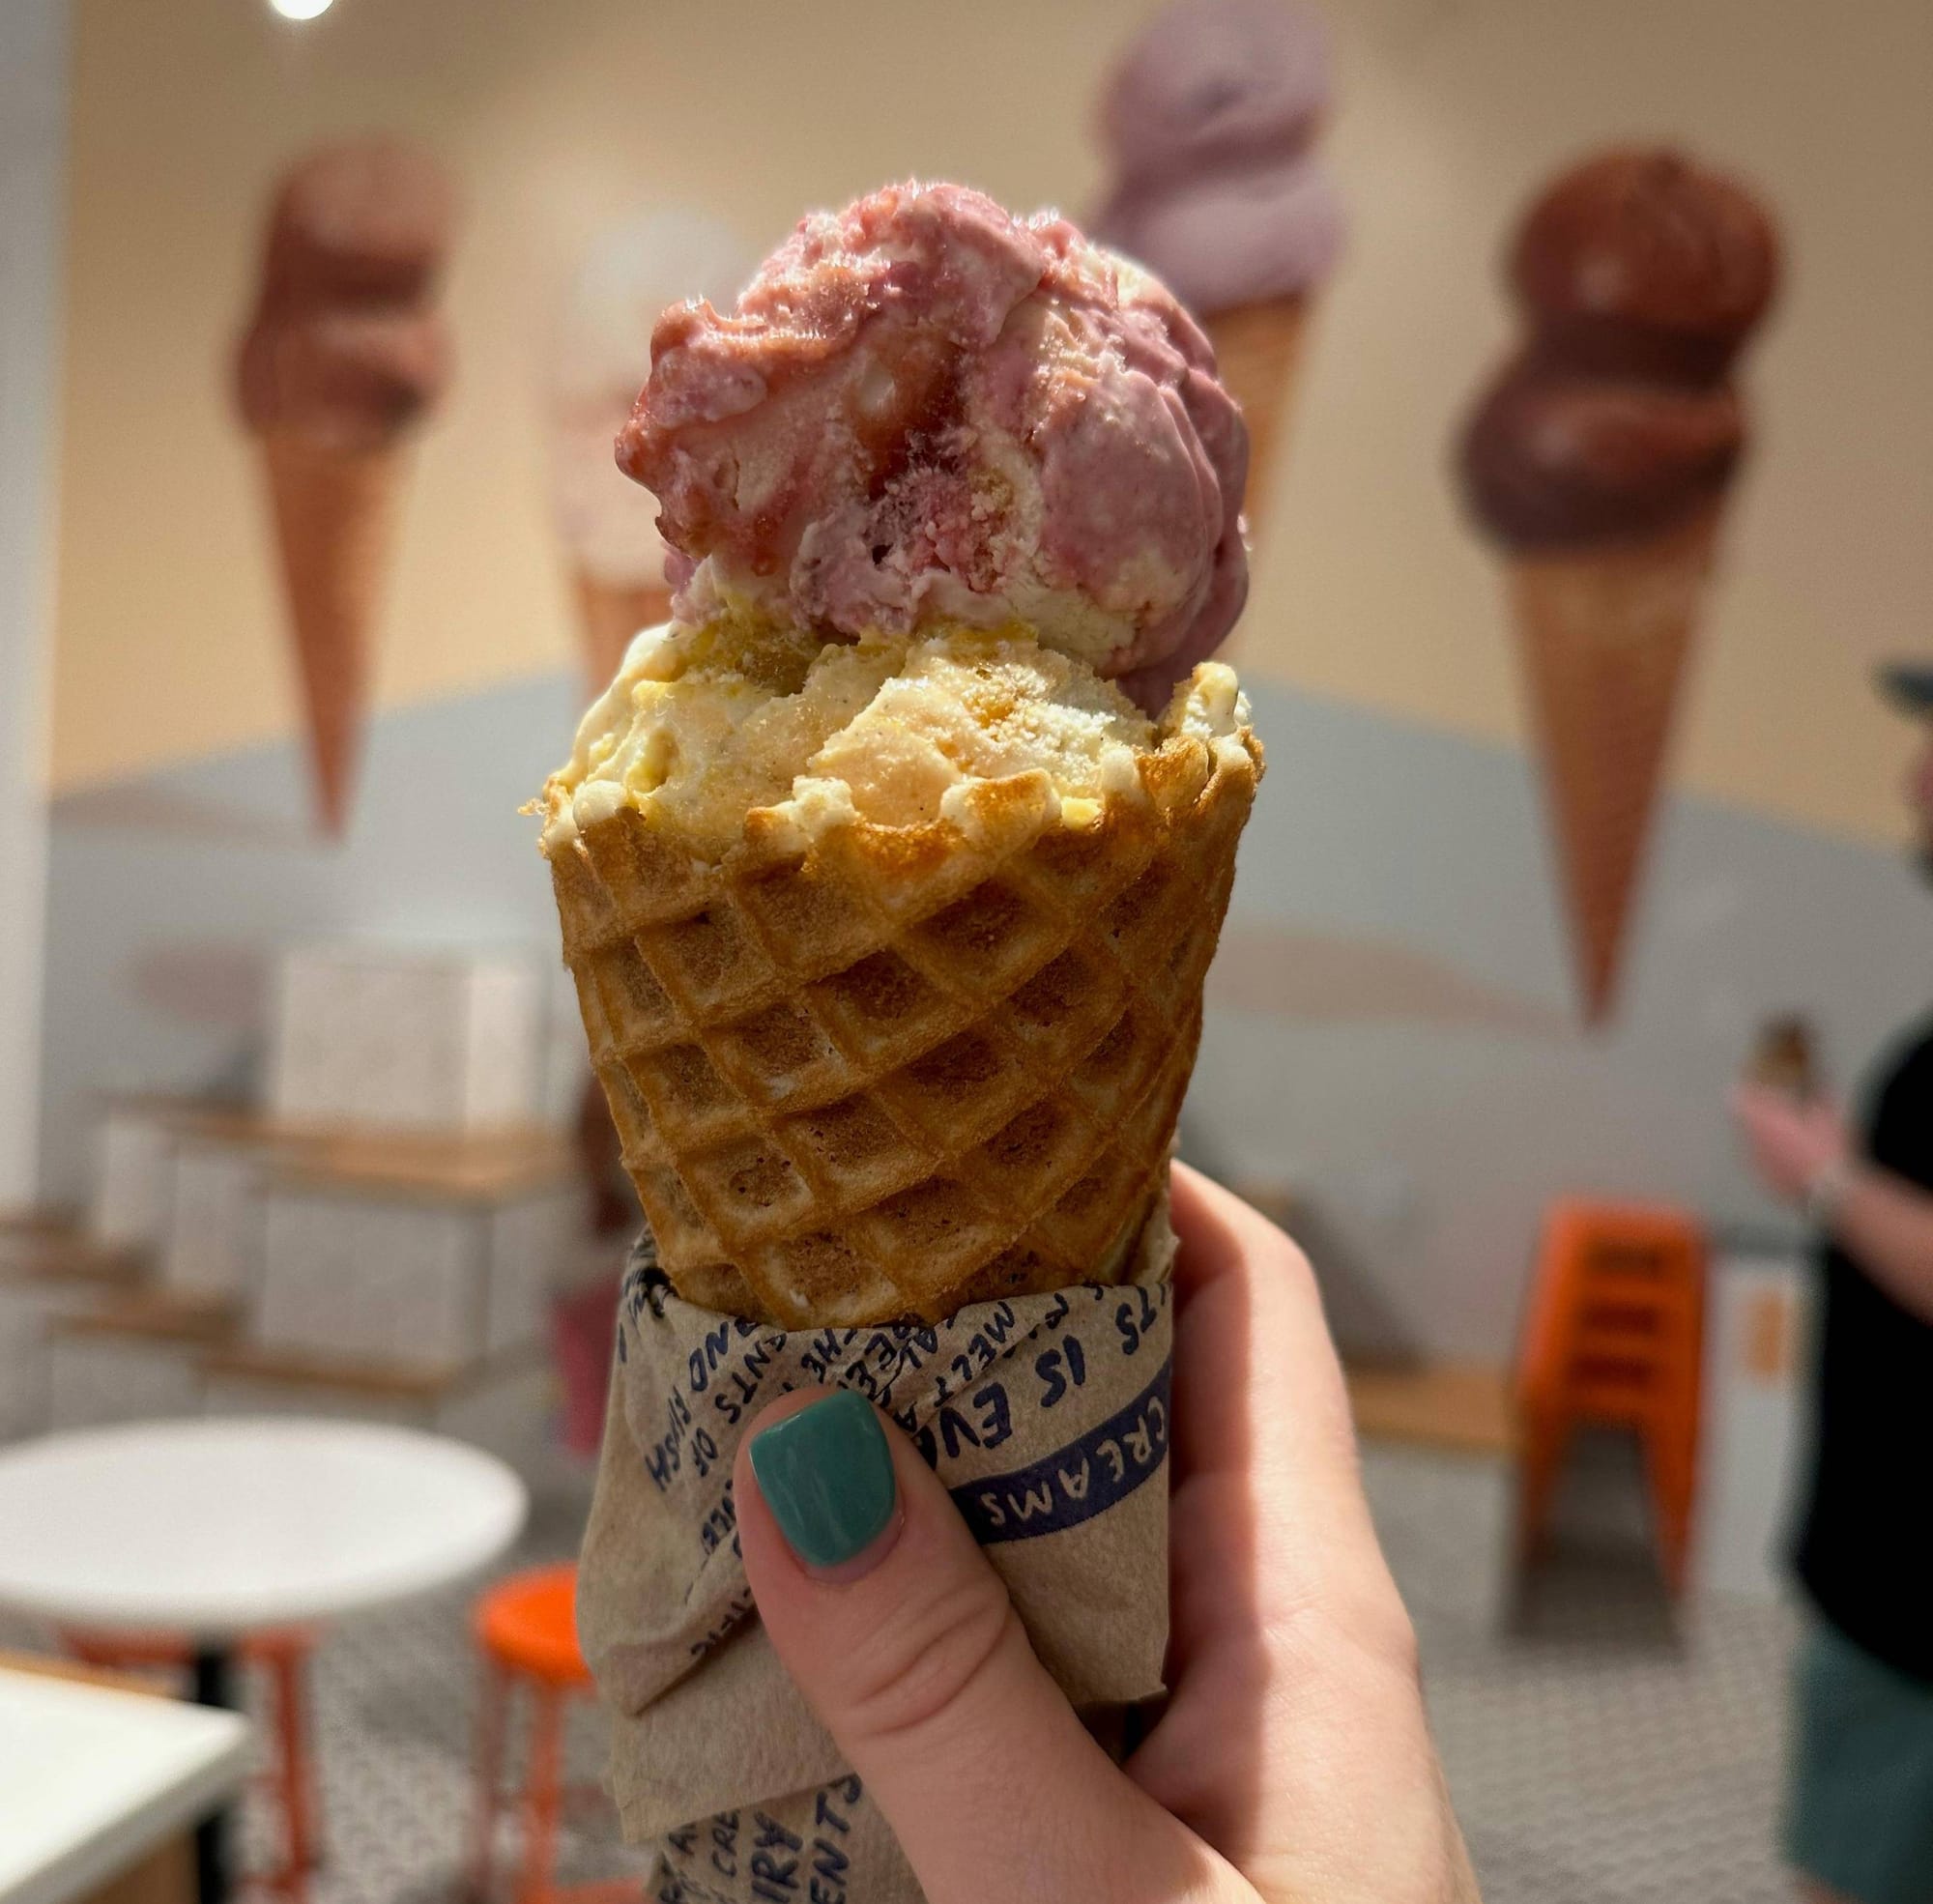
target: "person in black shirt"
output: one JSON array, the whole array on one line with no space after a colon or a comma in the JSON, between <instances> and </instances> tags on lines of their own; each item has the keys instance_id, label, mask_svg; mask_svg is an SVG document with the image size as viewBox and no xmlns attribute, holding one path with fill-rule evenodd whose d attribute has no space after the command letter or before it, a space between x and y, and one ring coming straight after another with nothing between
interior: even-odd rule
<instances>
[{"instance_id":1,"label":"person in black shirt","mask_svg":"<svg viewBox=\"0 0 1933 1904\"><path fill-rule=\"evenodd\" d=\"M1757 1171L1772 1191L1804 1209L1823 1233L1812 1471L1797 1548L1798 1574L1817 1618L1801 1654L1786 1848L1817 1904L1933 1904L1933 1537L1922 1516L1933 1419L1933 1019L1907 1033L1885 1063L1857 1138L1831 1105L1799 1102L1774 1088L1742 1085L1733 1104ZM1933 875L1933 731L1909 780L1925 867ZM1933 715L1933 667L1890 669L1884 679L1890 696L1917 715Z\"/></svg>"}]
</instances>

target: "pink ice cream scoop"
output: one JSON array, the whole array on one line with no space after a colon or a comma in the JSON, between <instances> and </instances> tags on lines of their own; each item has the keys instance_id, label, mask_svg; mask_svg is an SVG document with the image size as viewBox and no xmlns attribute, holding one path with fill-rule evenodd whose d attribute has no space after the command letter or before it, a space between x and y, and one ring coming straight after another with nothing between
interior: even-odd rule
<instances>
[{"instance_id":1,"label":"pink ice cream scoop","mask_svg":"<svg viewBox=\"0 0 1933 1904\"><path fill-rule=\"evenodd\" d=\"M1345 223L1335 187L1310 148L1332 97L1333 82L1327 31L1312 9L1279 0L1180 0L1158 15L1119 60L1102 96L1101 133L1115 168L1114 188L1093 221L1095 236L1156 272L1193 310L1207 316L1244 304L1301 296L1329 274L1342 249Z\"/></svg>"},{"instance_id":2,"label":"pink ice cream scoop","mask_svg":"<svg viewBox=\"0 0 1933 1904\"><path fill-rule=\"evenodd\" d=\"M1267 161L1307 148L1333 96L1333 73L1328 33L1313 10L1285 0L1178 0L1156 16L1125 52L1110 78L1101 106L1102 133L1125 183L1168 183L1177 175L1249 161Z\"/></svg>"},{"instance_id":3,"label":"pink ice cream scoop","mask_svg":"<svg viewBox=\"0 0 1933 1904\"><path fill-rule=\"evenodd\" d=\"M1345 227L1339 196L1319 160L1307 153L1273 162L1201 176L1168 188L1129 188L1109 203L1099 228L1110 245L1154 269L1191 309L1208 317L1249 303L1301 296L1328 275L1343 249Z\"/></svg>"},{"instance_id":4,"label":"pink ice cream scoop","mask_svg":"<svg viewBox=\"0 0 1933 1904\"><path fill-rule=\"evenodd\" d=\"M880 190L840 213L810 216L759 272L728 316L700 302L669 310L653 334L651 373L618 445L619 465L658 496L680 614L696 617L717 599L746 598L834 638L948 620L991 626L1020 620L1048 645L1081 656L1151 707L1229 631L1246 598L1248 566L1240 521L1249 445L1238 408L1217 380L1209 342L1164 286L1090 245L1071 223L1048 215L1019 221L982 194L954 185L905 185Z\"/></svg>"}]
</instances>

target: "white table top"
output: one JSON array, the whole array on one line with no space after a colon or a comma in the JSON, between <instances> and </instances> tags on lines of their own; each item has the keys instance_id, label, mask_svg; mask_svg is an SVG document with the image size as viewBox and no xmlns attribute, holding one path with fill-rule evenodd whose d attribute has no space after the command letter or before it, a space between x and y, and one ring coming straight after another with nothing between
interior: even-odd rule
<instances>
[{"instance_id":1,"label":"white table top","mask_svg":"<svg viewBox=\"0 0 1933 1904\"><path fill-rule=\"evenodd\" d=\"M87 1893L237 1792L249 1762L249 1724L236 1714L0 1668L0 1904L60 1904Z\"/></svg>"},{"instance_id":2,"label":"white table top","mask_svg":"<svg viewBox=\"0 0 1933 1904\"><path fill-rule=\"evenodd\" d=\"M153 1422L44 1437L0 1453L0 1606L79 1626L114 1630L161 1629L218 1643L258 1629L367 1609L444 1585L493 1559L516 1537L528 1510L528 1492L511 1468L474 1447L416 1431L358 1423L279 1418Z\"/></svg>"}]
</instances>

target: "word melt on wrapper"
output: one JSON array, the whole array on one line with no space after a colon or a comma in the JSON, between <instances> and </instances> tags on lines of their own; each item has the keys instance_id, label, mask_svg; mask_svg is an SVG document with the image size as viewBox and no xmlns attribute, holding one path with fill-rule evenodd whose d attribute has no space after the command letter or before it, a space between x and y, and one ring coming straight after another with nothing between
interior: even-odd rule
<instances>
[{"instance_id":1,"label":"word melt on wrapper","mask_svg":"<svg viewBox=\"0 0 1933 1904\"><path fill-rule=\"evenodd\" d=\"M791 1330L701 1308L677 1296L645 1237L624 1282L608 1420L579 1581L579 1633L614 1719L612 1784L628 1840L655 1844L661 1860L649 1895L662 1904L920 1904L922 1894L889 1830L777 1659L757 1617L739 1553L732 1481L734 1456L755 1415L782 1393L819 1383L863 1393L915 1440L1002 1576L1039 1657L1100 1737L1117 1729L1122 1709L1159 1694L1168 1629L1167 1535L1173 1237L1164 1198L1147 1221L1130 1280L966 1306L944 1321Z\"/></svg>"}]
</instances>

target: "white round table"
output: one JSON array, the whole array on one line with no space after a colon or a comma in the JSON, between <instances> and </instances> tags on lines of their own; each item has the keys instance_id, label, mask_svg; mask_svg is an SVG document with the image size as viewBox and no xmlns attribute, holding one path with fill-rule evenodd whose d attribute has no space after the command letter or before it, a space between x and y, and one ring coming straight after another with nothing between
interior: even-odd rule
<instances>
[{"instance_id":1,"label":"white round table","mask_svg":"<svg viewBox=\"0 0 1933 1904\"><path fill-rule=\"evenodd\" d=\"M238 1418L216 1421L156 1422L49 1436L0 1452L0 1606L100 1631L179 1631L195 1649L195 1695L204 1705L231 1705L229 1648L248 1632L374 1608L447 1584L497 1557L516 1536L528 1512L528 1490L506 1464L466 1444L403 1429L343 1421ZM226 1890L222 1822L217 1816L199 1834L203 1904L219 1904Z\"/></svg>"}]
</instances>

